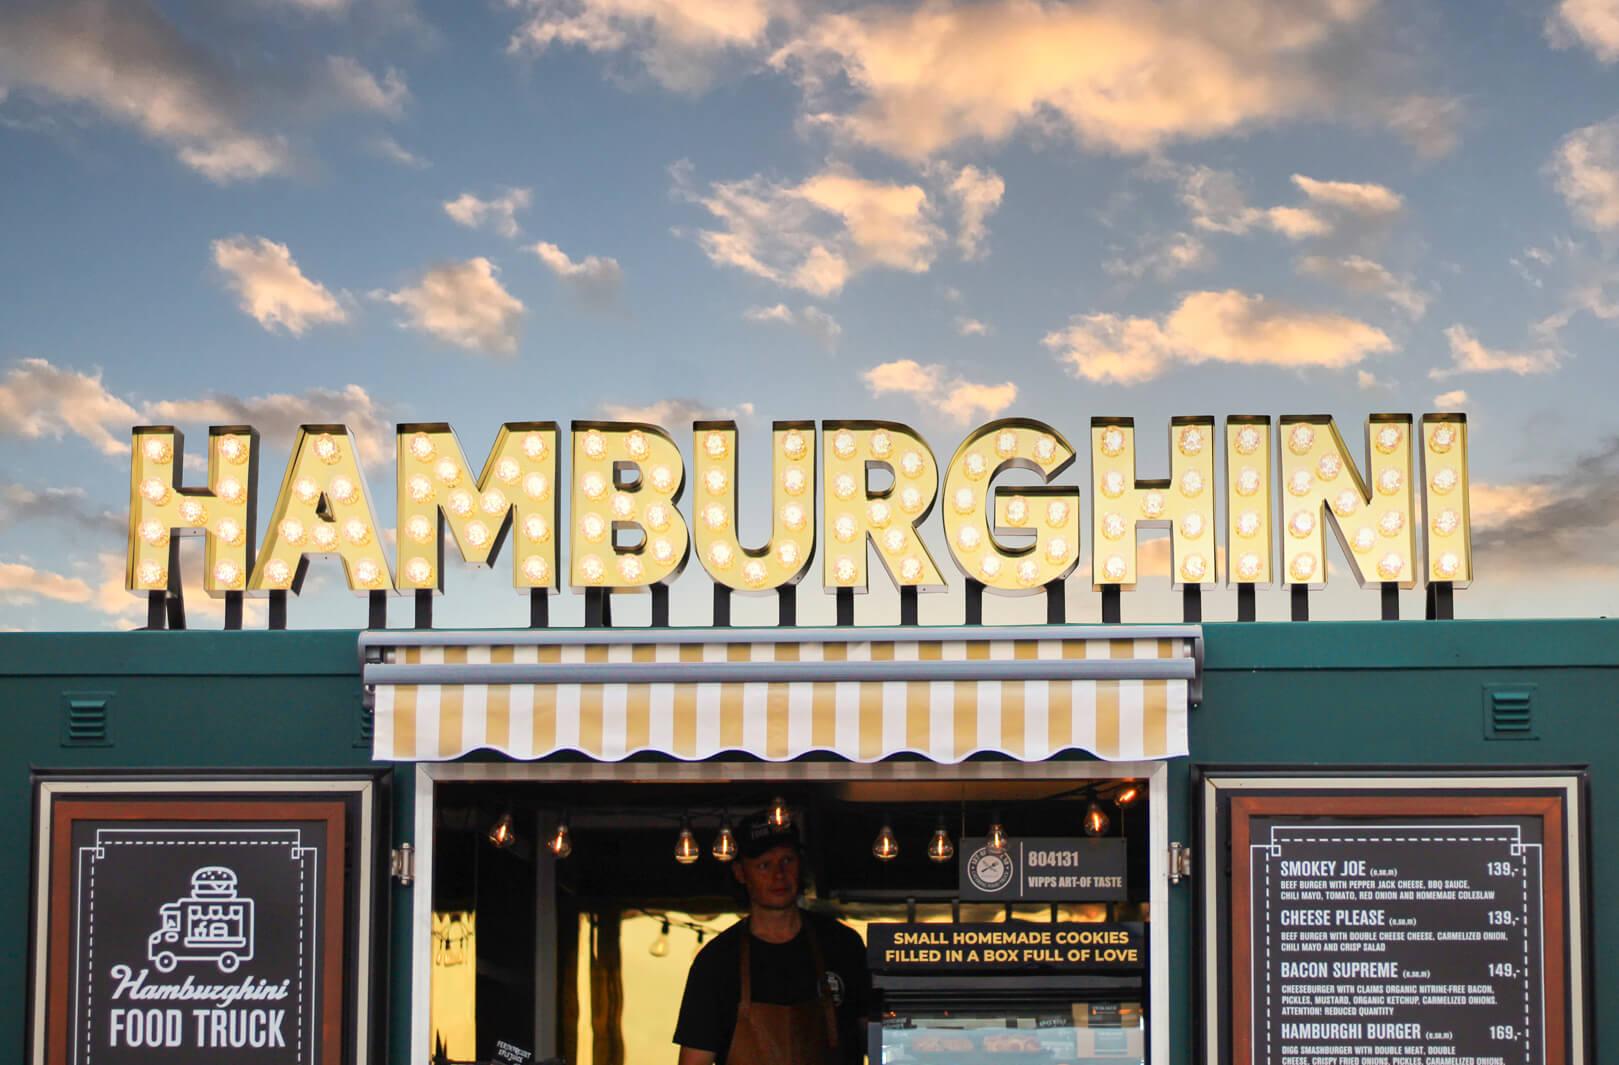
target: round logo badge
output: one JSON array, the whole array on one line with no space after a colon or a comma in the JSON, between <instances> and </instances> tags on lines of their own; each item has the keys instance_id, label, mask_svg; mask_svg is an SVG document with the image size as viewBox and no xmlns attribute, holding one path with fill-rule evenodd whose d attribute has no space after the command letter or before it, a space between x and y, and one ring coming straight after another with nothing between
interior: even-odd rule
<instances>
[{"instance_id":1,"label":"round logo badge","mask_svg":"<svg viewBox=\"0 0 1619 1065\"><path fill-rule=\"evenodd\" d=\"M987 846L978 848L968 859L967 872L969 880L978 890L988 893L998 892L1008 887L1014 880L1014 864L1011 854L1006 851L993 852Z\"/></svg>"}]
</instances>

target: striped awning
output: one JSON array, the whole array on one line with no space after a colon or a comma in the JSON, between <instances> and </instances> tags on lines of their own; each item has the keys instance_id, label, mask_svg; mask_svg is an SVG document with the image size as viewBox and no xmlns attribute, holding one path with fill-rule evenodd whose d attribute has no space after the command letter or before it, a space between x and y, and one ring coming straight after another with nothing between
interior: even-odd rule
<instances>
[{"instance_id":1,"label":"striped awning","mask_svg":"<svg viewBox=\"0 0 1619 1065\"><path fill-rule=\"evenodd\" d=\"M1076 747L1108 760L1158 759L1187 754L1187 712L1199 682L1201 632L1197 626L1041 626L1009 628L677 630L370 631L361 636L364 684L374 709L374 757L380 760L447 760L484 748L527 760L567 751L610 762L647 751L694 761L737 752L777 762L823 751L864 763L908 752L948 764L985 751L1033 762Z\"/></svg>"}]
</instances>

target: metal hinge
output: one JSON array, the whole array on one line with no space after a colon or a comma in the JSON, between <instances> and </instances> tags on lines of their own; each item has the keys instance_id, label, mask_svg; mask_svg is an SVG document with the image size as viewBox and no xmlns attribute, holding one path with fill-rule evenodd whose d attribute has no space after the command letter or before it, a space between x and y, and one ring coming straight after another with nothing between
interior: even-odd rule
<instances>
[{"instance_id":1,"label":"metal hinge","mask_svg":"<svg viewBox=\"0 0 1619 1065\"><path fill-rule=\"evenodd\" d=\"M390 852L390 874L404 886L408 886L412 884L415 877L415 849L411 843L407 842Z\"/></svg>"},{"instance_id":2,"label":"metal hinge","mask_svg":"<svg viewBox=\"0 0 1619 1065\"><path fill-rule=\"evenodd\" d=\"M1192 852L1189 847L1179 842L1170 842L1169 847L1168 880L1171 885L1179 884L1182 880L1188 878L1192 875Z\"/></svg>"}]
</instances>

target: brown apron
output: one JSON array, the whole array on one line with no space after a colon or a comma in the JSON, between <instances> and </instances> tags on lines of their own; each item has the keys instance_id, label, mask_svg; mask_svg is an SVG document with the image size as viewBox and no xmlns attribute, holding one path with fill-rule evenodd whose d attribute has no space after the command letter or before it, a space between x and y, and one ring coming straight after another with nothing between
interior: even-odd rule
<instances>
[{"instance_id":1,"label":"brown apron","mask_svg":"<svg viewBox=\"0 0 1619 1065\"><path fill-rule=\"evenodd\" d=\"M804 926L814 961L818 994L816 1000L787 1005L756 1003L752 1000L750 958L751 929L743 929L740 956L741 992L733 1038L726 1056L726 1065L838 1065L837 1049L838 1039L835 1008L828 990L823 955L807 917Z\"/></svg>"}]
</instances>

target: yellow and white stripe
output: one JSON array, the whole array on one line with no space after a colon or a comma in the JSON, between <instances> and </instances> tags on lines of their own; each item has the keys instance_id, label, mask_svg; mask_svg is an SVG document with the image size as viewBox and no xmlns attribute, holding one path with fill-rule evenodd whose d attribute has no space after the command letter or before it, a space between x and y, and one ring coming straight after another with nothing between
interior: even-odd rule
<instances>
[{"instance_id":1,"label":"yellow and white stripe","mask_svg":"<svg viewBox=\"0 0 1619 1065\"><path fill-rule=\"evenodd\" d=\"M568 750L607 762L648 751L692 761L738 752L777 762L826 751L857 762L872 762L907 752L949 764L986 751L1034 762L1077 747L1109 760L1157 759L1187 754L1187 716L1192 639L1112 638L703 642L698 634L683 642L638 643L621 631L599 643L424 643L386 648L368 672L389 674L375 683L375 758L382 760L448 760L485 747L525 761ZM413 683L413 671L446 678L460 673L534 677L536 682ZM624 676L624 680L546 682L547 667L610 667L591 676ZM1137 667L1114 662L1106 679L1078 678L1076 662L1095 659L1136 660ZM687 664L678 680L635 680L638 666ZM774 668L727 680L736 663L770 663ZM1181 676L1167 676L1167 660L1182 660ZM930 679L930 668L948 678Z\"/></svg>"}]
</instances>

